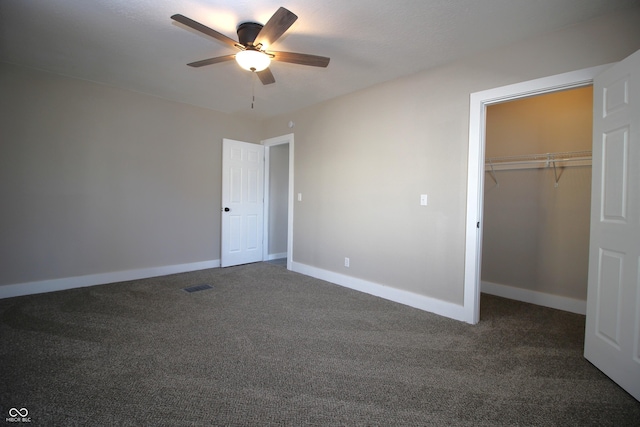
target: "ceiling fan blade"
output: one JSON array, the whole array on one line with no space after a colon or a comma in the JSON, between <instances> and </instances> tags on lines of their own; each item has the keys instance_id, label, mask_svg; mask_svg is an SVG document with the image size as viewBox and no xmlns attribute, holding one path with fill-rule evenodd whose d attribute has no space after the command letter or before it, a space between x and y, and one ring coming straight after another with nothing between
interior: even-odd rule
<instances>
[{"instance_id":1,"label":"ceiling fan blade","mask_svg":"<svg viewBox=\"0 0 640 427\"><path fill-rule=\"evenodd\" d=\"M175 14L170 18L180 23L193 29L216 39L232 47L237 47L238 43L234 40L198 22L191 19L180 14Z\"/></svg>"},{"instance_id":2,"label":"ceiling fan blade","mask_svg":"<svg viewBox=\"0 0 640 427\"><path fill-rule=\"evenodd\" d=\"M217 57L206 59L189 63L186 65L193 67L200 67L210 65L235 59L235 54L230 54L232 55L229 55Z\"/></svg>"},{"instance_id":3,"label":"ceiling fan blade","mask_svg":"<svg viewBox=\"0 0 640 427\"><path fill-rule=\"evenodd\" d=\"M263 85L267 85L270 84L275 83L275 79L272 73L269 68L267 68L262 71L256 73L258 76Z\"/></svg>"},{"instance_id":4,"label":"ceiling fan blade","mask_svg":"<svg viewBox=\"0 0 640 427\"><path fill-rule=\"evenodd\" d=\"M264 48L267 48L280 38L289 27L299 18L293 13L283 7L280 7L264 26L254 41L254 46L258 44L262 44Z\"/></svg>"},{"instance_id":5,"label":"ceiling fan blade","mask_svg":"<svg viewBox=\"0 0 640 427\"><path fill-rule=\"evenodd\" d=\"M274 55L272 60L310 66L321 67L327 67L331 58L314 55L298 53L288 52L267 52L270 54Z\"/></svg>"}]
</instances>

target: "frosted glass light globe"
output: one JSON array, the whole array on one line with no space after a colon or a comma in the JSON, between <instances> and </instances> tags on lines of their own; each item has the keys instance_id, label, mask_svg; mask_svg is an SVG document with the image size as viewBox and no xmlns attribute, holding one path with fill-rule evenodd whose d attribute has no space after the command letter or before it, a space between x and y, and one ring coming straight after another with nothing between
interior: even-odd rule
<instances>
[{"instance_id":1,"label":"frosted glass light globe","mask_svg":"<svg viewBox=\"0 0 640 427\"><path fill-rule=\"evenodd\" d=\"M266 54L257 50L246 50L238 52L235 57L238 64L243 68L250 71L257 72L262 71L268 67L270 63L270 57Z\"/></svg>"}]
</instances>

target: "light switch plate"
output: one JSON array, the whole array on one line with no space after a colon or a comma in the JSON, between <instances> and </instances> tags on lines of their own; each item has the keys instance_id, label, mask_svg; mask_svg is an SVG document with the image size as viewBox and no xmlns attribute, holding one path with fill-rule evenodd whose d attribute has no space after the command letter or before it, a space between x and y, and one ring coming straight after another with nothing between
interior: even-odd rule
<instances>
[{"instance_id":1,"label":"light switch plate","mask_svg":"<svg viewBox=\"0 0 640 427\"><path fill-rule=\"evenodd\" d=\"M420 205L425 206L427 206L428 202L427 203L428 197L428 195L424 194L423 193L420 197Z\"/></svg>"}]
</instances>

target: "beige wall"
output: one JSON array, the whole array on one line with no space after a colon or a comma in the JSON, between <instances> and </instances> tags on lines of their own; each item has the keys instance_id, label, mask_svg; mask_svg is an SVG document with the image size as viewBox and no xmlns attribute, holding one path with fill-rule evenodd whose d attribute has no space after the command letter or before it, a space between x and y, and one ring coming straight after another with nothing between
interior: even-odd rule
<instances>
[{"instance_id":1,"label":"beige wall","mask_svg":"<svg viewBox=\"0 0 640 427\"><path fill-rule=\"evenodd\" d=\"M295 202L293 261L462 305L463 294L469 105L469 93L621 60L640 47L640 12L612 15L558 32L520 42L439 68L377 86L267 121L265 138L288 133L287 122L295 121L295 193L303 192L303 202ZM419 207L420 193L429 194L429 206ZM344 257L350 257L351 268L343 267Z\"/></svg>"},{"instance_id":2,"label":"beige wall","mask_svg":"<svg viewBox=\"0 0 640 427\"><path fill-rule=\"evenodd\" d=\"M0 63L0 130L1 134L0 177L0 225L0 284L10 284L219 259L220 232L221 142L223 137L258 142L260 138L260 128L245 121L207 110L96 84Z\"/></svg>"},{"instance_id":3,"label":"beige wall","mask_svg":"<svg viewBox=\"0 0 640 427\"><path fill-rule=\"evenodd\" d=\"M498 185L487 172L485 183L484 224L482 260L482 280L489 282L582 300L586 300L588 263L591 187L591 169L588 165L557 170L561 173L557 189L553 169L497 170L495 175ZM592 150L592 86L488 106L486 118L486 158L494 157L557 152Z\"/></svg>"}]
</instances>

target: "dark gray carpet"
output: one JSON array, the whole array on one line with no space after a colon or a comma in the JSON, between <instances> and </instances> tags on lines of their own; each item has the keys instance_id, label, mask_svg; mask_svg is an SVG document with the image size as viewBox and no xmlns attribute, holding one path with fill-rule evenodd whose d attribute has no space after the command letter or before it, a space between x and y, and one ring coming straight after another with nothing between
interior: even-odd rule
<instances>
[{"instance_id":1,"label":"dark gray carpet","mask_svg":"<svg viewBox=\"0 0 640 427\"><path fill-rule=\"evenodd\" d=\"M296 274L267 263L249 265L0 300L1 377L0 388L0 422L4 422L10 408L28 408L31 425L90 426L123 425L141 426L278 425L380 426L403 425L509 426L524 425L624 426L640 424L640 404L582 358L584 316L483 295L481 323L471 326ZM214 289L188 293L183 288L209 283Z\"/></svg>"}]
</instances>

